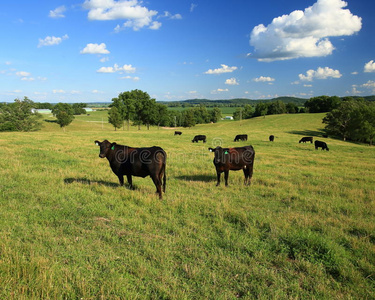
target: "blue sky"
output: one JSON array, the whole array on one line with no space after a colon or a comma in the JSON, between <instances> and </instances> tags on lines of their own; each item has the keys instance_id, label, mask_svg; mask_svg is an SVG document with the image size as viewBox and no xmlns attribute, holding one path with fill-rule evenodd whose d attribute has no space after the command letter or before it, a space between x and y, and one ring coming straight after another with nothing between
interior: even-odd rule
<instances>
[{"instance_id":1,"label":"blue sky","mask_svg":"<svg viewBox=\"0 0 375 300\"><path fill-rule=\"evenodd\" d=\"M260 99L282 96L292 96L306 98L322 95L353 96L375 95L375 1L365 0L273 0L261 1L245 0L217 1L155 0L142 1L102 0L62 0L38 1L20 0L3 3L0 12L0 37L2 42L0 49L0 101L9 101L26 96L36 102L109 102L121 92L139 89L147 92L158 101L186 100L196 98L219 99L243 98Z\"/></svg>"}]
</instances>

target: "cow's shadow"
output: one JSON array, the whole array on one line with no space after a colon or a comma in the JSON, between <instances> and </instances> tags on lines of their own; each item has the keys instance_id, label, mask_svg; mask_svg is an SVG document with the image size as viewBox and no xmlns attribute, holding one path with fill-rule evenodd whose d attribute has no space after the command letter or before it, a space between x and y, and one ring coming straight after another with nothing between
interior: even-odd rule
<instances>
[{"instance_id":1,"label":"cow's shadow","mask_svg":"<svg viewBox=\"0 0 375 300\"><path fill-rule=\"evenodd\" d=\"M110 182L99 180L92 180L85 178L65 178L64 181L65 184L79 183L89 185L94 184L101 185L109 187L118 187L121 185L118 183Z\"/></svg>"},{"instance_id":2,"label":"cow's shadow","mask_svg":"<svg viewBox=\"0 0 375 300\"><path fill-rule=\"evenodd\" d=\"M179 180L188 181L197 181L210 182L215 181L216 176L204 175L182 175L174 177Z\"/></svg>"}]
</instances>

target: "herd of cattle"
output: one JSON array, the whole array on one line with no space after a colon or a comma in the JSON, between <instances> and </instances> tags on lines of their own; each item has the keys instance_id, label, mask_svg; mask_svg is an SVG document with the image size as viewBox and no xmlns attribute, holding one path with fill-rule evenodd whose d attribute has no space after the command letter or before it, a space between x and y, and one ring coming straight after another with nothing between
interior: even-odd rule
<instances>
[{"instance_id":1,"label":"herd of cattle","mask_svg":"<svg viewBox=\"0 0 375 300\"><path fill-rule=\"evenodd\" d=\"M130 188L133 189L132 180L132 176L143 177L150 176L156 188L156 192L161 200L163 191L165 194L166 184L166 161L167 155L165 151L160 147L135 148L110 142L107 139L102 142L95 140L95 144L100 147L99 157L108 159L111 169L118 178L121 186L124 184L124 175L126 175ZM225 185L228 185L229 170L243 170L244 176L244 185L250 185L253 172L255 153L254 147L250 146L223 148L219 146L215 148L208 148L208 150L214 153L214 158L213 162L216 169L217 177L217 182L216 186L220 186L220 174L224 172ZM314 144L316 150L320 148L329 151L328 145L324 142L316 140ZM247 141L248 137L246 133L235 136L234 142L239 141ZM196 135L191 142L203 141L205 144L207 139L205 135ZM313 137L302 137L299 143L313 142ZM269 141L274 142L274 135L269 135ZM181 135L182 131L175 131L175 135Z\"/></svg>"}]
</instances>

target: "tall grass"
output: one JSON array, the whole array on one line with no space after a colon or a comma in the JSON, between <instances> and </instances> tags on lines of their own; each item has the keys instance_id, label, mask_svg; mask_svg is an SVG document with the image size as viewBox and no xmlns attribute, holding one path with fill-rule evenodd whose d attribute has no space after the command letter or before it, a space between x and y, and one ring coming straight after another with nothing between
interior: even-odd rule
<instances>
[{"instance_id":1,"label":"tall grass","mask_svg":"<svg viewBox=\"0 0 375 300\"><path fill-rule=\"evenodd\" d=\"M127 299L160 298L167 299L304 298L333 299L374 299L375 243L375 151L373 147L318 137L328 143L330 151L316 151L312 144L299 144L298 140L305 135L322 136L321 114L282 115L232 122L221 122L182 130L182 136L173 136L173 129L114 130L106 121L106 113L94 112L87 116L77 117L64 133L55 123L46 122L42 131L29 133L0 133L0 299ZM106 160L98 158L99 150L93 141L105 139L134 147L158 145L167 151L167 192L161 202L155 194L155 188L150 178L134 178L135 190L120 187ZM253 181L250 187L243 186L243 172L229 172L229 186L215 187L216 178L212 154L206 148L219 144L227 146L253 145L256 151ZM207 134L207 144L190 142L195 134ZM249 134L249 142L233 142L234 136L241 133ZM267 141L270 134L277 136L274 143Z\"/></svg>"}]
</instances>

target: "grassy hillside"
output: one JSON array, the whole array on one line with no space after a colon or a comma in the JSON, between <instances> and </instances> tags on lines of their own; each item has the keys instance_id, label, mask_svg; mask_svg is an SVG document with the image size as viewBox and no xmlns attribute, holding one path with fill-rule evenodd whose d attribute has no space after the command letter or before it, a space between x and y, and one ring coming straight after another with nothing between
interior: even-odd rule
<instances>
[{"instance_id":1,"label":"grassy hillside","mask_svg":"<svg viewBox=\"0 0 375 300\"><path fill-rule=\"evenodd\" d=\"M94 112L87 116L79 116L63 131L54 122L45 122L43 131L28 133L0 133L0 299L141 299L145 298L184 299L292 298L345 299L375 299L375 189L375 148L327 138L316 138L328 142L331 151L316 151L312 144L299 144L297 140L306 135L321 136L323 114L274 115L237 122L220 122L182 130L182 136L173 136L173 129L115 130L107 122L107 112ZM104 139L131 146L162 146L167 152L167 192L161 202L155 194L155 188L150 178L134 178L135 190L120 187L106 160L98 157L99 149L93 142ZM219 144L226 146L253 145L256 151L253 181L250 187L243 186L243 171L229 173L229 186L215 187L216 179L212 154L206 149ZM190 142L195 134L207 134L207 144ZM233 142L234 135L244 133L249 135L249 142ZM274 143L267 141L270 134L277 136Z\"/></svg>"}]
</instances>

